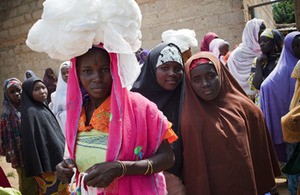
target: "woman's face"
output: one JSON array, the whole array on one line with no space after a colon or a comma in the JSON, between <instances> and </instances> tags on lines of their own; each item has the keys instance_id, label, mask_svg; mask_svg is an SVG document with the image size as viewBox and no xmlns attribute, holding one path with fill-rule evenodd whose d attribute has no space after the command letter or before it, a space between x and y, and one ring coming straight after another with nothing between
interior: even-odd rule
<instances>
[{"instance_id":1,"label":"woman's face","mask_svg":"<svg viewBox=\"0 0 300 195\"><path fill-rule=\"evenodd\" d=\"M31 73L30 72L26 72L26 78L28 79L32 77Z\"/></svg>"},{"instance_id":2,"label":"woman's face","mask_svg":"<svg viewBox=\"0 0 300 195\"><path fill-rule=\"evenodd\" d=\"M106 98L110 94L111 90L112 82L112 77L110 73L110 59L109 54L105 51L101 49L92 49L85 54L77 58L77 65L79 78L83 87L88 93L91 98L100 99Z\"/></svg>"},{"instance_id":3,"label":"woman's face","mask_svg":"<svg viewBox=\"0 0 300 195\"><path fill-rule=\"evenodd\" d=\"M21 86L17 85L14 85L10 86L7 90L7 94L9 98L12 102L13 104L17 105L21 103L21 98L22 90Z\"/></svg>"},{"instance_id":4,"label":"woman's face","mask_svg":"<svg viewBox=\"0 0 300 195\"><path fill-rule=\"evenodd\" d=\"M146 62L148 55L147 57L146 52L145 54L144 52L140 54L141 57L144 62Z\"/></svg>"},{"instance_id":5,"label":"woman's face","mask_svg":"<svg viewBox=\"0 0 300 195\"><path fill-rule=\"evenodd\" d=\"M220 56L224 56L228 53L229 49L229 45L227 44L221 44L219 47L219 52Z\"/></svg>"},{"instance_id":6,"label":"woman's face","mask_svg":"<svg viewBox=\"0 0 300 195\"><path fill-rule=\"evenodd\" d=\"M260 42L259 40L261 51L264 53L268 53L272 51L274 46L274 40L270 38L265 36L261 36L260 38Z\"/></svg>"},{"instance_id":7,"label":"woman's face","mask_svg":"<svg viewBox=\"0 0 300 195\"><path fill-rule=\"evenodd\" d=\"M65 67L66 68L62 68L61 71L62 78L67 84L68 78L69 68Z\"/></svg>"},{"instance_id":8,"label":"woman's face","mask_svg":"<svg viewBox=\"0 0 300 195\"><path fill-rule=\"evenodd\" d=\"M53 73L52 69L48 69L47 68L46 73L49 77L52 77L54 73Z\"/></svg>"},{"instance_id":9,"label":"woman's face","mask_svg":"<svg viewBox=\"0 0 300 195\"><path fill-rule=\"evenodd\" d=\"M299 59L300 59L300 35L298 35L293 39L292 44L292 49L295 56Z\"/></svg>"},{"instance_id":10,"label":"woman's face","mask_svg":"<svg viewBox=\"0 0 300 195\"><path fill-rule=\"evenodd\" d=\"M215 99L219 93L221 88L221 85L219 77L213 65L207 64L203 64L201 65L196 67L192 69L190 73L191 77L191 81L192 87L194 91L197 95L200 98L206 101L209 101Z\"/></svg>"},{"instance_id":11,"label":"woman's face","mask_svg":"<svg viewBox=\"0 0 300 195\"><path fill-rule=\"evenodd\" d=\"M43 103L44 102L47 100L48 91L46 87L42 82L38 81L34 83L34 85L32 94L33 98L35 101Z\"/></svg>"},{"instance_id":12,"label":"woman's face","mask_svg":"<svg viewBox=\"0 0 300 195\"><path fill-rule=\"evenodd\" d=\"M156 72L156 78L159 85L164 89L168 91L172 91L176 89L179 84L181 83L183 75L183 66L177 62L171 61L169 61L157 67Z\"/></svg>"},{"instance_id":13,"label":"woman's face","mask_svg":"<svg viewBox=\"0 0 300 195\"><path fill-rule=\"evenodd\" d=\"M136 59L139 61L140 60L139 57L140 51L139 50L135 52Z\"/></svg>"}]
</instances>

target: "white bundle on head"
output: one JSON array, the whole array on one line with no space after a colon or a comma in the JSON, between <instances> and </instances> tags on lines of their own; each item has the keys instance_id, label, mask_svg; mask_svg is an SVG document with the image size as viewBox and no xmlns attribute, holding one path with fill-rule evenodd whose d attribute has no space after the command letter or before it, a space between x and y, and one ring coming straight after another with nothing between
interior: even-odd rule
<instances>
[{"instance_id":1,"label":"white bundle on head","mask_svg":"<svg viewBox=\"0 0 300 195\"><path fill-rule=\"evenodd\" d=\"M140 69L137 61L135 57L134 52L140 48L141 44L141 33L140 29L142 16L138 4L133 0L46 0L43 4L44 7L41 19L37 21L29 31L26 43L32 50L39 52L45 52L52 58L65 61L85 53L94 45L97 45L102 42L104 47L108 52L118 53L119 61L118 66L123 88L124 87L131 85L135 80L139 74Z\"/></svg>"},{"instance_id":2,"label":"white bundle on head","mask_svg":"<svg viewBox=\"0 0 300 195\"><path fill-rule=\"evenodd\" d=\"M190 47L196 47L198 46L198 42L196 38L195 39L196 35L194 30L186 29L182 29L178 30L168 30L163 32L161 36L162 36L162 41L166 43L173 43L179 47L182 53L188 50L189 50Z\"/></svg>"}]
</instances>

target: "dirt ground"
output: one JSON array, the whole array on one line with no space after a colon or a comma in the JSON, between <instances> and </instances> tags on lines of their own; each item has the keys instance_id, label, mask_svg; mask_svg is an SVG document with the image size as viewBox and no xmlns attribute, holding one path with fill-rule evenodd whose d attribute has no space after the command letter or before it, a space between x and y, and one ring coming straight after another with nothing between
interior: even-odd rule
<instances>
[{"instance_id":1,"label":"dirt ground","mask_svg":"<svg viewBox=\"0 0 300 195\"><path fill-rule=\"evenodd\" d=\"M0 165L4 171L5 173L8 177L7 177L12 187L13 188L18 190L18 176L16 170L12 168L10 164L8 163L6 163L5 157L0 156ZM279 194L280 195L289 195L287 187L287 184L285 179L276 179L277 187Z\"/></svg>"},{"instance_id":2,"label":"dirt ground","mask_svg":"<svg viewBox=\"0 0 300 195\"><path fill-rule=\"evenodd\" d=\"M6 163L6 161L5 157L1 156L0 159L0 165L3 170L5 173L10 183L11 187L18 190L18 175L15 169L12 168L10 163Z\"/></svg>"},{"instance_id":3,"label":"dirt ground","mask_svg":"<svg viewBox=\"0 0 300 195\"><path fill-rule=\"evenodd\" d=\"M276 179L277 187L277 189L279 193L279 195L289 195L288 188L288 186L286 182L286 179Z\"/></svg>"}]
</instances>

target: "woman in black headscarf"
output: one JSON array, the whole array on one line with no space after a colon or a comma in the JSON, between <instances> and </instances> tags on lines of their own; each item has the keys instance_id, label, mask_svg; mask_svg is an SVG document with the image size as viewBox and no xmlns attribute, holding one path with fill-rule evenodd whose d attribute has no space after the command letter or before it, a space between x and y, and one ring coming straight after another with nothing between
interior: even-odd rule
<instances>
[{"instance_id":1,"label":"woman in black headscarf","mask_svg":"<svg viewBox=\"0 0 300 195\"><path fill-rule=\"evenodd\" d=\"M184 192L184 188L180 179L182 180L182 145L180 129L180 119L184 98L184 73L183 69L184 63L180 49L175 44L169 43L161 43L151 50L145 63L142 68L140 75L133 85L131 91L138 92L155 103L173 125L172 128L178 137L178 140L171 144L176 160L174 166L165 172L168 194L172 194L179 191Z\"/></svg>"},{"instance_id":2,"label":"woman in black headscarf","mask_svg":"<svg viewBox=\"0 0 300 195\"><path fill-rule=\"evenodd\" d=\"M36 77L34 78L30 78L23 83L22 86L23 91L21 99L22 101L21 115L22 143L22 147L24 155L24 160L25 174L27 177L34 176L39 193L46 194L50 194L56 192L60 194L68 191L66 184L62 184L60 180L56 179L54 172L57 164L63 160L65 138L55 117L51 111L45 103L47 98L48 91L43 81Z\"/></svg>"}]
</instances>

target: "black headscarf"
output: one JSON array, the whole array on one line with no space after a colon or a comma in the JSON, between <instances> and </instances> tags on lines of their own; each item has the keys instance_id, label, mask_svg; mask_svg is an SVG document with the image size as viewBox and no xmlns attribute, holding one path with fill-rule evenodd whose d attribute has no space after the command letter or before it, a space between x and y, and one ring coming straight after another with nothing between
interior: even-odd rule
<instances>
[{"instance_id":1,"label":"black headscarf","mask_svg":"<svg viewBox=\"0 0 300 195\"><path fill-rule=\"evenodd\" d=\"M131 91L138 92L156 104L161 111L162 111L169 121L173 124L172 128L179 138L175 142L171 143L171 146L175 155L176 160L174 166L166 171L174 174L182 179L182 143L180 127L180 118L183 105L184 97L184 83L185 79L183 74L182 81L177 88L173 91L168 91L162 88L158 83L156 77L156 65L160 54L163 49L167 46L176 47L181 55L180 49L174 44L170 43L161 43L151 50L145 63L142 68L141 73L138 78L133 85ZM184 62L182 56L182 62Z\"/></svg>"},{"instance_id":2,"label":"black headscarf","mask_svg":"<svg viewBox=\"0 0 300 195\"><path fill-rule=\"evenodd\" d=\"M41 79L37 78L30 78L22 84L23 93L22 95L21 121L22 137L22 145L24 156L24 161L25 173L27 177L32 176L37 176L45 172L50 172L55 171L55 166L63 160L64 148L65 139L63 135L59 125L55 117L51 111L45 103L41 103L34 100L32 94L34 85L37 81L44 83Z\"/></svg>"}]
</instances>

